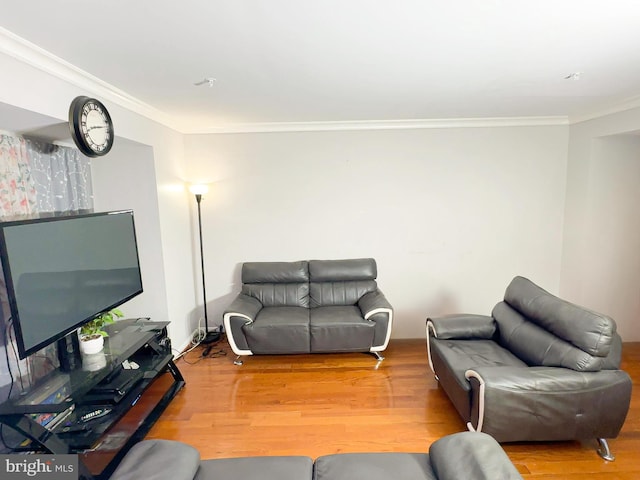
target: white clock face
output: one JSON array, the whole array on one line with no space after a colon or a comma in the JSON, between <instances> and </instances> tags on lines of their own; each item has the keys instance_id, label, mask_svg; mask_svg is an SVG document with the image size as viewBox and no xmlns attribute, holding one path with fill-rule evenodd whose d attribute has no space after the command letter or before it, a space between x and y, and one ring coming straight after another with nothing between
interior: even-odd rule
<instances>
[{"instance_id":1,"label":"white clock face","mask_svg":"<svg viewBox=\"0 0 640 480\"><path fill-rule=\"evenodd\" d=\"M99 106L94 103L88 103L82 108L81 122L83 134L89 147L96 152L100 152L104 150L109 143L111 133L110 131L108 118L106 113Z\"/></svg>"},{"instance_id":2,"label":"white clock face","mask_svg":"<svg viewBox=\"0 0 640 480\"><path fill-rule=\"evenodd\" d=\"M78 96L71 103L69 111L69 124L72 137L78 148L83 154L92 157L97 157L105 155L111 150L114 140L114 127L110 116L105 106L99 100L83 96Z\"/></svg>"}]
</instances>

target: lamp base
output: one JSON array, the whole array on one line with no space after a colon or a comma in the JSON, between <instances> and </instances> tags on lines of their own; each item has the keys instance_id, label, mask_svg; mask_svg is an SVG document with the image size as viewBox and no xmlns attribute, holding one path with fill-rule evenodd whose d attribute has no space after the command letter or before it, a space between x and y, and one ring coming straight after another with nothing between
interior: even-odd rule
<instances>
[{"instance_id":1,"label":"lamp base","mask_svg":"<svg viewBox=\"0 0 640 480\"><path fill-rule=\"evenodd\" d=\"M214 343L219 341L221 337L221 336L220 332L216 331L211 331L206 333L205 337L200 341L200 344L205 345Z\"/></svg>"}]
</instances>

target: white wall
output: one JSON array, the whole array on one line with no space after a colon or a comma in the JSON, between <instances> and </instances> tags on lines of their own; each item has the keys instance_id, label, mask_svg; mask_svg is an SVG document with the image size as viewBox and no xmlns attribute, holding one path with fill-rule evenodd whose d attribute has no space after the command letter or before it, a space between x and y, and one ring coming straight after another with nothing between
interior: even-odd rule
<instances>
[{"instance_id":1,"label":"white wall","mask_svg":"<svg viewBox=\"0 0 640 480\"><path fill-rule=\"evenodd\" d=\"M425 316L465 311L488 314L514 275L524 275L553 292L559 287L568 131L568 127L474 128L295 133L195 135L185 138L185 154L189 161L189 177L212 181L212 190L202 203L209 314L218 324L223 309L239 289L239 265L244 261L352 258L372 256L378 261L379 284L396 310L395 338L424 337Z\"/></svg>"},{"instance_id":2,"label":"white wall","mask_svg":"<svg viewBox=\"0 0 640 480\"><path fill-rule=\"evenodd\" d=\"M609 315L617 322L619 331L624 341L640 341L640 218L637 213L640 202L640 138L640 108L571 126L571 133L564 245L560 293L567 299Z\"/></svg>"},{"instance_id":3,"label":"white wall","mask_svg":"<svg viewBox=\"0 0 640 480\"><path fill-rule=\"evenodd\" d=\"M600 221L608 219L606 210L590 207L615 203L628 206L637 202L633 192L614 190L619 181L638 173L620 143L596 145L596 139L640 130L640 108L565 127L532 127L210 135L185 137L140 115L105 101L114 119L118 140L133 140L110 153L97 180L98 204L108 210L128 197L134 209L146 215L143 242L145 276L152 280L141 303L131 305L137 316L146 311L172 321L170 332L176 346L186 342L201 312L194 200L183 188L186 181L207 180L214 182L212 191L203 201L209 317L218 324L221 311L238 289L239 265L242 261L373 256L379 261L379 283L398 311L395 337L423 337L425 316L458 311L487 312L502 295L509 278L517 274L528 276L545 288L568 299L615 316L625 340L640 340L640 328L636 327L638 288L631 286L635 278L627 269L620 276L604 259L615 260L613 246L602 259L599 245L590 240ZM0 101L20 110L13 120L22 127L29 116L46 117L66 122L69 103L76 95L93 93L8 55L0 54ZM629 255L628 264L634 267L635 225L625 208L613 213L616 228L626 227L611 235ZM623 297L601 285L612 278L628 286ZM610 166L607 160L611 148L623 160ZM11 120L1 127L12 130Z\"/></svg>"},{"instance_id":4,"label":"white wall","mask_svg":"<svg viewBox=\"0 0 640 480\"><path fill-rule=\"evenodd\" d=\"M152 148L122 139L116 143L108 156L91 159L91 168L94 197L94 211L128 210L133 210L142 276L143 293L128 302L122 309L128 318L149 317L158 320L167 320L167 300L165 279L164 275L154 275L154 266L164 264L161 243L156 241L161 235L156 188L156 180Z\"/></svg>"},{"instance_id":5,"label":"white wall","mask_svg":"<svg viewBox=\"0 0 640 480\"><path fill-rule=\"evenodd\" d=\"M139 249L143 252L145 293L137 299L123 306L125 314L133 316L152 316L156 319L172 321L169 331L175 346L184 346L190 337L191 330L190 321L195 303L192 239L193 234L189 206L190 199L184 188L185 179L183 167L183 136L144 117L105 100L115 124L116 141L114 149L97 168L94 178L96 185L96 204L99 209L134 208L137 220L141 225ZM42 126L42 115L67 123L69 103L78 95L98 95L61 78L34 67L11 56L0 53L0 102L20 109L24 115L15 116L23 128L32 112L38 126ZM11 130L11 118L3 122L3 128Z\"/></svg>"}]
</instances>

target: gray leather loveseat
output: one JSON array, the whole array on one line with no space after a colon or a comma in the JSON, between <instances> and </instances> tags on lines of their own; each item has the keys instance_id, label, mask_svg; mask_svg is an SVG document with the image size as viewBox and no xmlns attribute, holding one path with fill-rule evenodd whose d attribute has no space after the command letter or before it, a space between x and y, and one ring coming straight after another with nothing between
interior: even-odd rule
<instances>
[{"instance_id":1,"label":"gray leather loveseat","mask_svg":"<svg viewBox=\"0 0 640 480\"><path fill-rule=\"evenodd\" d=\"M470 430L486 432L501 442L597 439L599 443L598 453L607 460L613 460L606 439L616 437L623 425L629 408L632 382L628 374L620 369L622 343L612 319L557 298L523 277L515 277L506 290L504 300L495 306L490 316L463 314L427 319L427 347L430 365L439 382Z\"/></svg>"},{"instance_id":2,"label":"gray leather loveseat","mask_svg":"<svg viewBox=\"0 0 640 480\"><path fill-rule=\"evenodd\" d=\"M521 476L499 444L489 436L481 433L463 432L441 438L431 445L428 453L349 453L320 456L315 462L308 456L264 456L201 460L197 450L183 443L165 440L146 440L137 444L129 451L109 480L220 480L352 480L356 479L381 480L411 479L418 480L523 480Z\"/></svg>"},{"instance_id":3,"label":"gray leather loveseat","mask_svg":"<svg viewBox=\"0 0 640 480\"><path fill-rule=\"evenodd\" d=\"M242 291L224 312L223 320L230 346L237 356L235 364L241 364L240 357L257 354L285 354L351 352L370 352L382 360L381 352L386 349L390 338L393 319L393 309L376 285L377 265L373 258L339 260L319 260L288 262L248 262L243 264L241 273Z\"/></svg>"}]
</instances>

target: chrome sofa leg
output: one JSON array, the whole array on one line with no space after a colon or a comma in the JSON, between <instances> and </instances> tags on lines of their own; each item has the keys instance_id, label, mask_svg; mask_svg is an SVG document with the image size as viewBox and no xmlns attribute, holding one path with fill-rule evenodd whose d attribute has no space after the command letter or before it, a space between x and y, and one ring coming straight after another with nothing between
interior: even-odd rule
<instances>
[{"instance_id":1,"label":"chrome sofa leg","mask_svg":"<svg viewBox=\"0 0 640 480\"><path fill-rule=\"evenodd\" d=\"M241 357L239 354L233 362L234 365L241 366L243 365L243 360L242 362Z\"/></svg>"},{"instance_id":2,"label":"chrome sofa leg","mask_svg":"<svg viewBox=\"0 0 640 480\"><path fill-rule=\"evenodd\" d=\"M383 356L378 352L374 351L375 352L371 352L376 358L378 362L380 362L384 360L386 358Z\"/></svg>"},{"instance_id":3,"label":"chrome sofa leg","mask_svg":"<svg viewBox=\"0 0 640 480\"><path fill-rule=\"evenodd\" d=\"M615 461L615 456L611 452L606 439L602 438L597 439L599 446L597 452L599 456L608 461Z\"/></svg>"}]
</instances>

